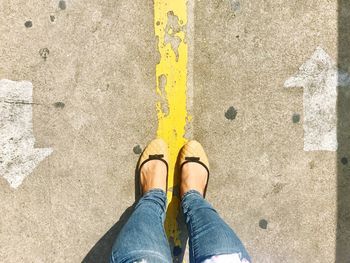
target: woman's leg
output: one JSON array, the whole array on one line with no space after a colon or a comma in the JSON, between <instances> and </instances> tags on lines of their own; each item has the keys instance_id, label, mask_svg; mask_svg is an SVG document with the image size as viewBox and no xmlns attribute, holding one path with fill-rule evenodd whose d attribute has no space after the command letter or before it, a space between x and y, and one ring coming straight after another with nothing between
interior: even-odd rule
<instances>
[{"instance_id":1,"label":"woman's leg","mask_svg":"<svg viewBox=\"0 0 350 263\"><path fill-rule=\"evenodd\" d=\"M182 201L182 206L189 234L190 256L190 262L199 263L213 256L228 254L237 254L242 262L251 260L241 241L234 232L220 217L215 210L202 196L197 190L190 190L184 194Z\"/></svg>"},{"instance_id":2,"label":"woman's leg","mask_svg":"<svg viewBox=\"0 0 350 263\"><path fill-rule=\"evenodd\" d=\"M110 263L132 263L136 262L149 263L170 263L172 260L170 249L164 229L164 223L166 207L166 192L168 163L168 145L161 139L154 139L145 149L140 158L138 166L138 170L140 177L140 186L143 196L136 205L135 210L120 232L113 247Z\"/></svg>"},{"instance_id":3,"label":"woman's leg","mask_svg":"<svg viewBox=\"0 0 350 263\"><path fill-rule=\"evenodd\" d=\"M220 217L214 209L203 197L205 194L209 178L209 164L208 159L201 145L195 141L190 141L184 146L180 152L179 158L181 165L181 179L180 194L182 197L182 207L189 234L190 254L190 263L199 263L209 259L209 262L246 262L250 260L248 255L242 243L234 232ZM230 261L227 261L228 254L230 254ZM214 256L221 255L219 260Z\"/></svg>"},{"instance_id":4,"label":"woman's leg","mask_svg":"<svg viewBox=\"0 0 350 263\"><path fill-rule=\"evenodd\" d=\"M133 213L120 232L113 247L110 262L113 263L128 263L141 262L156 263L160 262L168 263L172 262L170 249L164 230L164 222L166 206L166 196L164 191L160 189L152 189L145 194L138 202Z\"/></svg>"}]
</instances>

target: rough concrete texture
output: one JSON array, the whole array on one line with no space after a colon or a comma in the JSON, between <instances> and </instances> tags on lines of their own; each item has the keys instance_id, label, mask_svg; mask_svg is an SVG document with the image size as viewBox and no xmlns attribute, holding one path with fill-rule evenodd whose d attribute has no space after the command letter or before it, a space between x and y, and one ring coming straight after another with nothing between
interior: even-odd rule
<instances>
[{"instance_id":1,"label":"rough concrete texture","mask_svg":"<svg viewBox=\"0 0 350 263\"><path fill-rule=\"evenodd\" d=\"M336 154L332 152L303 152L303 124L293 120L294 114L303 114L303 90L283 90L283 82L295 73L300 65L309 59L317 46L321 46L336 60L337 24L336 1L296 1L288 3L284 1L240 1L239 9L235 11L233 7L237 1L222 1L218 0L208 3L200 0L196 6L195 87L195 126L194 136L206 146L211 157L213 171L209 199L239 235L246 245L256 262L334 262L335 248L336 196ZM236 109L237 115L233 121L227 116L227 110L232 106Z\"/></svg>"},{"instance_id":2,"label":"rough concrete texture","mask_svg":"<svg viewBox=\"0 0 350 263\"><path fill-rule=\"evenodd\" d=\"M0 180L1 220L0 257L2 262L81 262L95 244L118 220L121 215L134 201L134 171L138 157L132 150L138 144L142 149L149 140L153 138L156 130L154 70L157 58L155 50L156 46L153 29L153 2L137 1L66 1L64 11L58 1L11 1L0 1L1 37L0 77L14 80L30 80L33 84L33 117L36 147L50 147L54 150L51 156L42 162L18 189L11 189L5 180ZM32 20L32 27L28 28L24 25L27 20ZM39 50L49 49L45 59Z\"/></svg>"},{"instance_id":3,"label":"rough concrete texture","mask_svg":"<svg viewBox=\"0 0 350 263\"><path fill-rule=\"evenodd\" d=\"M10 188L5 180L0 180L0 203L1 213L0 236L0 257L2 262L105 262L113 239L127 216L134 201L134 171L139 152L155 136L157 125L155 106L155 66L158 60L153 25L153 1L133 1L51 0L38 1L1 0L0 5L0 79L27 80L33 83L33 127L37 148L53 147L53 153L34 170L17 189ZM303 89L288 90L283 88L284 81L295 73L320 45L333 59L337 59L337 2L326 0L294 1L196 0L194 12L194 42L193 73L194 85L193 116L193 134L206 148L211 162L212 174L207 197L241 238L255 262L335 262L337 189L336 152L303 152Z\"/></svg>"}]
</instances>

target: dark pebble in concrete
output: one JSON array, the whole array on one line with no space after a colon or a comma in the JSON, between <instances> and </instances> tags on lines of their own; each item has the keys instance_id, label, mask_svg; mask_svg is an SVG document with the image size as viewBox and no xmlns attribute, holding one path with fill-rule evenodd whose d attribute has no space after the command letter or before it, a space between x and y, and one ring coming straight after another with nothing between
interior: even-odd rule
<instances>
[{"instance_id":1,"label":"dark pebble in concrete","mask_svg":"<svg viewBox=\"0 0 350 263\"><path fill-rule=\"evenodd\" d=\"M48 48L43 48L39 50L39 53L42 58L46 59L48 57L49 53L50 53Z\"/></svg>"},{"instance_id":2,"label":"dark pebble in concrete","mask_svg":"<svg viewBox=\"0 0 350 263\"><path fill-rule=\"evenodd\" d=\"M266 221L268 220L262 219L259 221L259 227L263 229L267 229L268 222Z\"/></svg>"},{"instance_id":3,"label":"dark pebble in concrete","mask_svg":"<svg viewBox=\"0 0 350 263\"><path fill-rule=\"evenodd\" d=\"M65 103L61 102L56 102L55 104L54 102L54 106L57 108L61 108L62 110L65 106Z\"/></svg>"},{"instance_id":4,"label":"dark pebble in concrete","mask_svg":"<svg viewBox=\"0 0 350 263\"><path fill-rule=\"evenodd\" d=\"M59 7L61 10L65 10L66 8L66 2L64 0L60 0L59 3Z\"/></svg>"},{"instance_id":5,"label":"dark pebble in concrete","mask_svg":"<svg viewBox=\"0 0 350 263\"><path fill-rule=\"evenodd\" d=\"M231 6L233 11L236 12L240 11L241 7L241 5L239 1L237 0L231 0Z\"/></svg>"},{"instance_id":6,"label":"dark pebble in concrete","mask_svg":"<svg viewBox=\"0 0 350 263\"><path fill-rule=\"evenodd\" d=\"M141 154L142 150L140 146L141 145L137 145L133 148L133 152L136 154Z\"/></svg>"},{"instance_id":7,"label":"dark pebble in concrete","mask_svg":"<svg viewBox=\"0 0 350 263\"><path fill-rule=\"evenodd\" d=\"M343 165L347 165L348 163L348 159L345 157L344 156L341 160L341 162Z\"/></svg>"},{"instance_id":8,"label":"dark pebble in concrete","mask_svg":"<svg viewBox=\"0 0 350 263\"><path fill-rule=\"evenodd\" d=\"M234 120L236 118L237 114L237 110L232 106L225 112L225 117L230 120Z\"/></svg>"},{"instance_id":9,"label":"dark pebble in concrete","mask_svg":"<svg viewBox=\"0 0 350 263\"><path fill-rule=\"evenodd\" d=\"M299 123L300 119L300 114L295 113L294 115L293 113L292 119L293 123Z\"/></svg>"},{"instance_id":10,"label":"dark pebble in concrete","mask_svg":"<svg viewBox=\"0 0 350 263\"><path fill-rule=\"evenodd\" d=\"M173 255L175 256L179 256L180 255L182 251L181 247L177 246L176 245L173 249Z\"/></svg>"},{"instance_id":11,"label":"dark pebble in concrete","mask_svg":"<svg viewBox=\"0 0 350 263\"><path fill-rule=\"evenodd\" d=\"M55 21L55 16L54 15L50 15L50 21L53 22Z\"/></svg>"},{"instance_id":12,"label":"dark pebble in concrete","mask_svg":"<svg viewBox=\"0 0 350 263\"><path fill-rule=\"evenodd\" d=\"M33 24L32 25L32 21L28 20L29 21L26 21L24 25L25 25L26 28L31 28Z\"/></svg>"}]
</instances>

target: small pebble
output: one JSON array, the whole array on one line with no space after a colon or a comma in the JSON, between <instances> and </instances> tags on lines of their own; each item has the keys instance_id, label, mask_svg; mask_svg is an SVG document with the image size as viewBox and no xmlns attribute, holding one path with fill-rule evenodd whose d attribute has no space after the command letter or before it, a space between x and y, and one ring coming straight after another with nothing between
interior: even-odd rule
<instances>
[{"instance_id":1,"label":"small pebble","mask_svg":"<svg viewBox=\"0 0 350 263\"><path fill-rule=\"evenodd\" d=\"M348 163L348 159L345 157L344 156L341 160L341 162L343 165L347 165Z\"/></svg>"},{"instance_id":2,"label":"small pebble","mask_svg":"<svg viewBox=\"0 0 350 263\"><path fill-rule=\"evenodd\" d=\"M28 20L29 21L26 21L24 25L25 25L26 28L31 28L33 24L32 25L32 21Z\"/></svg>"},{"instance_id":3,"label":"small pebble","mask_svg":"<svg viewBox=\"0 0 350 263\"><path fill-rule=\"evenodd\" d=\"M136 154L141 154L142 153L142 149L141 149L140 145L136 145L133 149L133 152Z\"/></svg>"},{"instance_id":4,"label":"small pebble","mask_svg":"<svg viewBox=\"0 0 350 263\"><path fill-rule=\"evenodd\" d=\"M225 113L225 117L230 120L234 120L236 118L237 114L237 110L232 106L230 107L229 107L227 111Z\"/></svg>"},{"instance_id":5,"label":"small pebble","mask_svg":"<svg viewBox=\"0 0 350 263\"><path fill-rule=\"evenodd\" d=\"M61 10L65 10L66 8L66 2L64 0L60 0L59 3L59 7Z\"/></svg>"},{"instance_id":6,"label":"small pebble","mask_svg":"<svg viewBox=\"0 0 350 263\"><path fill-rule=\"evenodd\" d=\"M262 219L259 221L259 227L263 229L267 229L268 222L266 221L268 220Z\"/></svg>"},{"instance_id":7,"label":"small pebble","mask_svg":"<svg viewBox=\"0 0 350 263\"><path fill-rule=\"evenodd\" d=\"M49 54L50 53L48 48L43 48L39 50L39 53L42 58L46 60Z\"/></svg>"},{"instance_id":8,"label":"small pebble","mask_svg":"<svg viewBox=\"0 0 350 263\"><path fill-rule=\"evenodd\" d=\"M231 0L231 7L234 12L236 12L240 11L241 7L241 5L239 1L237 0Z\"/></svg>"},{"instance_id":9,"label":"small pebble","mask_svg":"<svg viewBox=\"0 0 350 263\"><path fill-rule=\"evenodd\" d=\"M61 108L62 110L65 106L65 103L61 102L56 102L55 104L54 102L54 106L57 108Z\"/></svg>"},{"instance_id":10,"label":"small pebble","mask_svg":"<svg viewBox=\"0 0 350 263\"><path fill-rule=\"evenodd\" d=\"M293 124L294 123L299 123L300 119L300 114L294 113L292 117Z\"/></svg>"}]
</instances>

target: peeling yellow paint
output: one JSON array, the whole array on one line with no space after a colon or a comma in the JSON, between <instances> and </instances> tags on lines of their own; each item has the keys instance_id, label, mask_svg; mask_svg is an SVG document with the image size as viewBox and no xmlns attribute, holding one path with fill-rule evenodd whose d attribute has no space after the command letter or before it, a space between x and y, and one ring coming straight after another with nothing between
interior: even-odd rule
<instances>
[{"instance_id":1,"label":"peeling yellow paint","mask_svg":"<svg viewBox=\"0 0 350 263\"><path fill-rule=\"evenodd\" d=\"M177 246L181 246L179 229L176 218L179 212L179 206L180 202L178 194L173 196L173 191L178 193L179 174L175 169L175 165L178 153L181 147L186 143L185 134L186 121L192 119L187 115L186 102L186 93L187 73L188 51L187 45L185 41L186 34L185 29L187 22L187 0L154 0L154 20L155 34L158 39L158 48L160 55L160 62L156 65L157 94L161 97L157 103L156 108L157 108L158 124L157 136L162 138L168 143L170 153L168 183L168 194L167 192L168 204L167 215L165 223L165 228L169 239ZM167 112L163 111L162 103L167 103Z\"/></svg>"}]
</instances>

